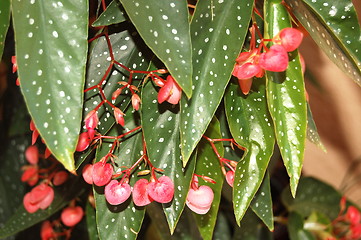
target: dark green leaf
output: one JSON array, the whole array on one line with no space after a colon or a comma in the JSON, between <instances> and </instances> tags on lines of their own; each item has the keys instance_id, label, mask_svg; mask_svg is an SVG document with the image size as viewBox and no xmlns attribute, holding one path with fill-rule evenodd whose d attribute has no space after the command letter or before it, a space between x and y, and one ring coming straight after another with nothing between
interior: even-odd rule
<instances>
[{"instance_id":1,"label":"dark green leaf","mask_svg":"<svg viewBox=\"0 0 361 240\"><path fill-rule=\"evenodd\" d=\"M2 0L2 2L0 6L0 48L0 60L2 57L3 51L5 43L6 34L9 26L10 20L10 0Z\"/></svg>"},{"instance_id":2,"label":"dark green leaf","mask_svg":"<svg viewBox=\"0 0 361 240\"><path fill-rule=\"evenodd\" d=\"M54 189L55 195L54 199L51 205L46 210L41 210L41 209L34 213L28 213L24 208L22 203L17 208L14 214L8 220L5 224L0 230L0 238L2 238L13 235L38 223L48 218L65 206L73 199L85 191L78 189L84 189L83 179L77 178L78 180L70 181L65 185Z\"/></svg>"},{"instance_id":3,"label":"dark green leaf","mask_svg":"<svg viewBox=\"0 0 361 240\"><path fill-rule=\"evenodd\" d=\"M94 187L94 194L96 205L96 215L99 237L101 239L136 239L141 227L145 212L145 209L136 207L130 198L125 202L116 206L110 205L106 200L104 194L104 187ZM135 133L120 144L114 153L117 158L116 158L115 162L117 166L125 166L130 167L136 160L140 158L142 149L142 134L138 133ZM105 141L97 150L96 161L98 161L107 154L110 149L111 142L109 143ZM126 120L125 131L129 131L135 127L134 115L128 110L125 120ZM109 132L109 136L115 136L119 134L115 127ZM130 184L133 185L137 179L135 171L130 180ZM115 172L119 169L115 168Z\"/></svg>"},{"instance_id":4,"label":"dark green leaf","mask_svg":"<svg viewBox=\"0 0 361 240\"><path fill-rule=\"evenodd\" d=\"M267 173L264 179L262 184L259 189L251 203L251 207L255 214L263 221L270 231L273 231L274 229L273 208L271 192L270 183L270 178L268 173Z\"/></svg>"},{"instance_id":5,"label":"dark green leaf","mask_svg":"<svg viewBox=\"0 0 361 240\"><path fill-rule=\"evenodd\" d=\"M293 240L315 240L315 238L311 233L304 229L304 220L302 216L295 212L291 212L288 217L288 223L287 225L290 239Z\"/></svg>"},{"instance_id":6,"label":"dark green leaf","mask_svg":"<svg viewBox=\"0 0 361 240\"><path fill-rule=\"evenodd\" d=\"M93 27L106 26L119 23L126 21L126 17L124 15L125 11L124 9L118 0L113 0L107 7L105 11L98 17L96 21L94 21L92 25Z\"/></svg>"},{"instance_id":7,"label":"dark green leaf","mask_svg":"<svg viewBox=\"0 0 361 240\"><path fill-rule=\"evenodd\" d=\"M157 240L200 240L202 239L198 231L191 214L189 210L185 209L177 226L172 236L168 230L168 225L164 215L161 210L160 205L154 202L147 206L147 213L150 217L152 221L151 220L151 225L147 232L147 239L152 240L156 239Z\"/></svg>"},{"instance_id":8,"label":"dark green leaf","mask_svg":"<svg viewBox=\"0 0 361 240\"><path fill-rule=\"evenodd\" d=\"M280 149L283 160L290 178L291 192L295 195L302 168L304 153L307 124L307 109L305 97L303 74L301 68L298 52L295 51L289 54L289 64L286 72L266 72L267 84L267 100L269 108L275 127L276 138ZM284 5L278 0L265 1L265 17L268 27L265 31L265 38L272 38L284 28L291 27L290 17Z\"/></svg>"},{"instance_id":9,"label":"dark green leaf","mask_svg":"<svg viewBox=\"0 0 361 240\"><path fill-rule=\"evenodd\" d=\"M325 152L326 152L326 148L325 147L321 141L320 137L318 133L316 125L313 118L310 106L307 103L307 139L313 143Z\"/></svg>"},{"instance_id":10,"label":"dark green leaf","mask_svg":"<svg viewBox=\"0 0 361 240\"><path fill-rule=\"evenodd\" d=\"M241 222L241 226L236 228L233 236L233 240L245 240L243 239L250 240L271 240L272 238L271 232L266 228L264 226L258 217L250 210L248 210L245 214L245 215Z\"/></svg>"},{"instance_id":11,"label":"dark green leaf","mask_svg":"<svg viewBox=\"0 0 361 240\"><path fill-rule=\"evenodd\" d=\"M214 231L213 240L228 240L232 239L231 231L229 222L226 216L223 212L220 211L218 214L217 220Z\"/></svg>"},{"instance_id":12,"label":"dark green leaf","mask_svg":"<svg viewBox=\"0 0 361 240\"><path fill-rule=\"evenodd\" d=\"M93 206L87 200L86 207L86 215L85 213L86 219L86 223L89 239L90 240L97 240L99 239L97 229L96 216L96 212Z\"/></svg>"},{"instance_id":13,"label":"dark green leaf","mask_svg":"<svg viewBox=\"0 0 361 240\"><path fill-rule=\"evenodd\" d=\"M85 67L87 56L88 7L86 0L74 1L59 1L51 0L47 1L31 0L29 1L12 1L13 18L16 46L16 52L21 88L30 113L40 134L55 157L70 171L75 171L73 155L76 148L82 113L83 97L83 88L85 76Z\"/></svg>"},{"instance_id":14,"label":"dark green leaf","mask_svg":"<svg viewBox=\"0 0 361 240\"><path fill-rule=\"evenodd\" d=\"M174 199L168 204L164 204L163 206L166 217L171 233L173 233L185 205L186 198L192 177L195 165L195 158L184 169L182 166L182 162L180 150L179 123L180 119L179 106L174 107L168 103L158 104L157 99L157 92L152 84L149 81L142 91L142 125L144 133L144 138L147 145L147 152L151 162L156 167L164 170L163 175L167 176L171 178L175 186Z\"/></svg>"},{"instance_id":15,"label":"dark green leaf","mask_svg":"<svg viewBox=\"0 0 361 240\"><path fill-rule=\"evenodd\" d=\"M189 98L192 94L192 69L191 46L190 33L188 19L188 15L187 0L181 0L176 1L170 0L165 0L161 1L155 0L140 0L136 1L120 0L132 22L146 43L165 65L170 73L181 87Z\"/></svg>"},{"instance_id":16,"label":"dark green leaf","mask_svg":"<svg viewBox=\"0 0 361 240\"><path fill-rule=\"evenodd\" d=\"M211 240L216 222L221 198L221 194L224 178L219 161L209 142L206 139L202 139L199 144L197 148L197 161L196 166L195 173L202 176L206 176L212 178L217 183L213 184L205 181L199 178L199 186L203 185L207 185L212 189L214 193L214 197L211 208L206 214L202 215L198 214L194 214L198 227L203 239L207 239ZM214 117L204 135L213 139L221 139L220 126L219 121ZM224 153L223 144L220 142L214 143L221 157Z\"/></svg>"},{"instance_id":17,"label":"dark green leaf","mask_svg":"<svg viewBox=\"0 0 361 240\"><path fill-rule=\"evenodd\" d=\"M297 18L307 30L318 45L324 52L336 65L359 85L361 85L361 59L360 50L361 31L356 12L351 0L336 1L316 0L305 0L301 1L297 0L285 0L291 7L293 12Z\"/></svg>"},{"instance_id":18,"label":"dark green leaf","mask_svg":"<svg viewBox=\"0 0 361 240\"><path fill-rule=\"evenodd\" d=\"M253 87L251 92L248 96L244 96L237 85L231 84L226 94L225 101L225 107L231 133L236 142L247 149L244 156L237 166L235 176L233 194L234 208L237 222L239 222L245 213L249 205L261 184L265 174L268 164L273 152L275 139L271 119L268 112L265 93L265 84L264 79L255 79Z\"/></svg>"},{"instance_id":19,"label":"dark green leaf","mask_svg":"<svg viewBox=\"0 0 361 240\"><path fill-rule=\"evenodd\" d=\"M147 49L144 48L145 44L141 41L140 37L131 26L125 24L124 29L109 36L115 60L127 67L137 70L143 71L148 70L149 62L146 58L147 53ZM94 44L91 50L91 56L88 65L86 84L86 88L92 87L100 83L103 76L111 63L111 59L107 43L105 37L100 37ZM122 68L113 66L112 70L103 85L104 93L108 100L111 100L112 93L118 88L121 87L118 83L120 81L124 81L128 82L129 78L129 71ZM115 121L112 108L105 104L98 110L99 122L98 131L103 134L105 134L112 127ZM102 100L99 93L98 89L94 89L86 92L85 99L84 116L100 104ZM130 102L130 92L128 88L125 88L122 93L113 104L115 105L125 112ZM132 78L133 80L132 84L137 86L145 74L134 73Z\"/></svg>"},{"instance_id":20,"label":"dark green leaf","mask_svg":"<svg viewBox=\"0 0 361 240\"><path fill-rule=\"evenodd\" d=\"M245 37L247 33L253 7L253 0L229 0L225 1L198 1L191 25L191 33L193 49L193 95L192 99L188 100L184 98L181 101L181 136L183 163L185 165L207 128L221 100L230 77L237 57L242 47Z\"/></svg>"},{"instance_id":21,"label":"dark green leaf","mask_svg":"<svg viewBox=\"0 0 361 240\"><path fill-rule=\"evenodd\" d=\"M336 218L338 214L340 209L339 204L341 198L341 194L336 191L335 189L328 185L313 178L302 178L300 182L296 198L294 198L290 195L288 187L282 192L282 200L289 212L296 211L304 217L309 216L313 211L317 211L327 216L331 219Z\"/></svg>"}]
</instances>

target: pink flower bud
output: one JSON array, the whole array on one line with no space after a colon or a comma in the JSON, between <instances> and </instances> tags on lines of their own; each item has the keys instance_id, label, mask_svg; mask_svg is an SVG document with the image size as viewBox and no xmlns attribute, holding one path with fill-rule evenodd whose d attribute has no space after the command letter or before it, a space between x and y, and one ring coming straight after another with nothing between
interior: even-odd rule
<instances>
[{"instance_id":1,"label":"pink flower bud","mask_svg":"<svg viewBox=\"0 0 361 240\"><path fill-rule=\"evenodd\" d=\"M166 203L170 202L173 198L174 194L174 185L171 179L167 176L162 176L153 182L150 182L147 189L149 196L156 201L160 203Z\"/></svg>"},{"instance_id":2,"label":"pink flower bud","mask_svg":"<svg viewBox=\"0 0 361 240\"><path fill-rule=\"evenodd\" d=\"M139 179L134 185L132 193L132 196L134 204L138 206L145 206L152 202L154 200L150 198L148 193L147 191L147 187L149 183L148 180L144 179Z\"/></svg>"},{"instance_id":3,"label":"pink flower bud","mask_svg":"<svg viewBox=\"0 0 361 240\"><path fill-rule=\"evenodd\" d=\"M46 160L49 156L50 158L51 153L52 154L50 150L48 150L50 149L46 147L44 155L44 157Z\"/></svg>"},{"instance_id":4,"label":"pink flower bud","mask_svg":"<svg viewBox=\"0 0 361 240\"><path fill-rule=\"evenodd\" d=\"M107 202L111 204L112 205L118 205L124 202L130 197L131 193L131 188L129 184L127 183L121 183L116 180L112 180L105 186L105 190L104 191Z\"/></svg>"},{"instance_id":5,"label":"pink flower bud","mask_svg":"<svg viewBox=\"0 0 361 240\"><path fill-rule=\"evenodd\" d=\"M91 110L93 111L90 111L87 115L84 120L86 128L87 129L95 129L97 126L99 121L98 118L97 114L95 110Z\"/></svg>"},{"instance_id":6,"label":"pink flower bud","mask_svg":"<svg viewBox=\"0 0 361 240\"><path fill-rule=\"evenodd\" d=\"M265 52L260 55L259 61L259 65L264 69L268 71L277 72L282 72L286 70L288 66L288 61L289 61L287 52L284 48L283 46L275 44L270 47L269 51Z\"/></svg>"},{"instance_id":7,"label":"pink flower bud","mask_svg":"<svg viewBox=\"0 0 361 240\"><path fill-rule=\"evenodd\" d=\"M203 185L196 189L190 188L186 199L186 205L194 212L198 214L206 214L209 210L211 207L213 201L214 195L213 191L209 186Z\"/></svg>"},{"instance_id":8,"label":"pink flower bud","mask_svg":"<svg viewBox=\"0 0 361 240\"><path fill-rule=\"evenodd\" d=\"M349 206L346 213L346 218L351 224L355 224L359 223L361 219L361 215L359 210L355 207L353 206Z\"/></svg>"},{"instance_id":9,"label":"pink flower bud","mask_svg":"<svg viewBox=\"0 0 361 240\"><path fill-rule=\"evenodd\" d=\"M234 171L230 170L226 173L226 180L228 184L232 187L233 187L234 179L234 173L235 175Z\"/></svg>"},{"instance_id":10,"label":"pink flower bud","mask_svg":"<svg viewBox=\"0 0 361 240\"><path fill-rule=\"evenodd\" d=\"M139 110L140 102L141 102L140 98L137 94L133 94L131 99L133 108L137 111Z\"/></svg>"},{"instance_id":11,"label":"pink flower bud","mask_svg":"<svg viewBox=\"0 0 361 240\"><path fill-rule=\"evenodd\" d=\"M112 96L112 100L114 100L121 94L122 90L123 89L119 88L113 92Z\"/></svg>"},{"instance_id":12,"label":"pink flower bud","mask_svg":"<svg viewBox=\"0 0 361 240\"><path fill-rule=\"evenodd\" d=\"M38 182L39 178L38 171L38 167L36 166L28 166L22 175L21 178L22 183L23 182L27 182L30 186L33 186Z\"/></svg>"},{"instance_id":13,"label":"pink flower bud","mask_svg":"<svg viewBox=\"0 0 361 240\"><path fill-rule=\"evenodd\" d=\"M87 182L89 184L93 184L93 165L91 164L87 164L83 167L82 171L82 175L86 183Z\"/></svg>"},{"instance_id":14,"label":"pink flower bud","mask_svg":"<svg viewBox=\"0 0 361 240\"><path fill-rule=\"evenodd\" d=\"M164 103L162 102L167 101L172 104L178 104L178 103L180 100L182 92L182 90L179 85L175 82L173 77L170 74L167 78L166 82L163 87L159 90L158 97L158 102L160 103Z\"/></svg>"},{"instance_id":15,"label":"pink flower bud","mask_svg":"<svg viewBox=\"0 0 361 240\"><path fill-rule=\"evenodd\" d=\"M103 186L109 183L112 177L113 172L113 168L111 164L101 161L94 164L93 165L92 173L93 183L98 186Z\"/></svg>"},{"instance_id":16,"label":"pink flower bud","mask_svg":"<svg viewBox=\"0 0 361 240\"><path fill-rule=\"evenodd\" d=\"M16 60L16 56L12 56L11 60L13 65L12 70L13 74L14 73L17 71L18 67Z\"/></svg>"},{"instance_id":17,"label":"pink flower bud","mask_svg":"<svg viewBox=\"0 0 361 240\"><path fill-rule=\"evenodd\" d=\"M124 118L124 114L119 108L115 107L114 110L114 116L116 121L119 125L124 126L125 124Z\"/></svg>"},{"instance_id":18,"label":"pink flower bud","mask_svg":"<svg viewBox=\"0 0 361 240\"><path fill-rule=\"evenodd\" d=\"M79 223L83 217L84 213L83 209L79 206L74 206L76 207L68 207L64 209L63 210L61 214L61 220L65 226L72 227Z\"/></svg>"},{"instance_id":19,"label":"pink flower bud","mask_svg":"<svg viewBox=\"0 0 361 240\"><path fill-rule=\"evenodd\" d=\"M76 151L81 152L88 148L90 144L91 140L89 137L88 133L86 132L84 132L79 135L79 137L77 147L76 146Z\"/></svg>"},{"instance_id":20,"label":"pink flower bud","mask_svg":"<svg viewBox=\"0 0 361 240\"><path fill-rule=\"evenodd\" d=\"M36 165L38 163L39 159L39 151L37 146L33 145L31 146L30 146L26 149L25 153L25 157L27 161L31 164Z\"/></svg>"},{"instance_id":21,"label":"pink flower bud","mask_svg":"<svg viewBox=\"0 0 361 240\"><path fill-rule=\"evenodd\" d=\"M55 186L59 186L63 184L63 183L67 181L68 177L68 173L65 171L60 171L56 173L53 178L53 185Z\"/></svg>"},{"instance_id":22,"label":"pink flower bud","mask_svg":"<svg viewBox=\"0 0 361 240\"><path fill-rule=\"evenodd\" d=\"M42 240L48 240L55 239L55 233L51 223L49 220L42 222L40 233L41 237Z\"/></svg>"}]
</instances>

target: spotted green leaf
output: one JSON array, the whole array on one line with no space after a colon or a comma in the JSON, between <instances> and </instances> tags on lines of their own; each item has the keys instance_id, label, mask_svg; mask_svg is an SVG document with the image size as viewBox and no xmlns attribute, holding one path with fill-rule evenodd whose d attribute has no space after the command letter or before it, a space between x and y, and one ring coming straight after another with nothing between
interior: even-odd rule
<instances>
[{"instance_id":1,"label":"spotted green leaf","mask_svg":"<svg viewBox=\"0 0 361 240\"><path fill-rule=\"evenodd\" d=\"M286 0L287 4L291 7L294 14L297 18L307 30L318 45L324 52L336 65L359 85L361 86L361 49L360 45L361 37L361 32L355 9L351 0L336 1L318 0L305 0L301 1L297 0Z\"/></svg>"},{"instance_id":2,"label":"spotted green leaf","mask_svg":"<svg viewBox=\"0 0 361 240\"><path fill-rule=\"evenodd\" d=\"M0 60L2 57L3 51L5 43L6 34L9 26L10 20L10 0L3 0L0 7Z\"/></svg>"},{"instance_id":3,"label":"spotted green leaf","mask_svg":"<svg viewBox=\"0 0 361 240\"><path fill-rule=\"evenodd\" d=\"M148 70L149 62L146 58L147 50L144 43L133 27L127 24L126 28L114 33L109 36L115 60L129 68L142 71ZM100 83L107 70L111 63L111 59L107 43L105 37L101 37L94 42L90 51L91 55L88 64L86 84L86 88L92 87ZM113 66L110 71L103 86L104 93L108 100L111 100L112 93L118 88L122 86L117 83L120 81L128 82L129 78L129 72L124 69L117 66ZM104 135L112 126L115 122L112 108L105 104L98 110L99 122L98 131ZM85 92L84 117L92 110L99 105L102 100L97 89L95 89ZM129 89L126 87L116 101L112 101L112 103L123 111L125 111L129 105L131 96ZM144 74L135 73L132 78L133 80L132 84L136 86L140 83L140 79L143 79Z\"/></svg>"},{"instance_id":4,"label":"spotted green leaf","mask_svg":"<svg viewBox=\"0 0 361 240\"><path fill-rule=\"evenodd\" d=\"M264 223L268 228L271 231L273 231L274 227L273 211L272 196L271 197L270 179L269 174L267 173L259 189L251 203L251 207L254 212Z\"/></svg>"},{"instance_id":5,"label":"spotted green leaf","mask_svg":"<svg viewBox=\"0 0 361 240\"><path fill-rule=\"evenodd\" d=\"M189 100L182 98L181 103L181 138L183 161L185 165L202 136L206 130L221 100L230 77L237 57L240 51L247 33L253 5L253 0L229 0L227 1L198 1L191 23L191 33L193 49L193 97Z\"/></svg>"},{"instance_id":6,"label":"spotted green leaf","mask_svg":"<svg viewBox=\"0 0 361 240\"><path fill-rule=\"evenodd\" d=\"M86 188L84 188L83 180L79 178L77 180L69 181L68 184L63 185L60 187L54 187L54 199L51 205L46 210L41 210L41 209L34 213L28 213L24 208L22 203L16 208L15 212L0 229L0 239L13 235L34 225L48 218L68 204L73 199L78 196L82 194Z\"/></svg>"},{"instance_id":7,"label":"spotted green leaf","mask_svg":"<svg viewBox=\"0 0 361 240\"><path fill-rule=\"evenodd\" d=\"M188 19L187 0L165 0L161 1L155 0L136 0L131 1L127 0L120 0L128 15L131 21L135 26L145 42L165 65L170 73L181 87L189 98L192 94L192 69L191 46L190 33Z\"/></svg>"},{"instance_id":8,"label":"spotted green leaf","mask_svg":"<svg viewBox=\"0 0 361 240\"><path fill-rule=\"evenodd\" d=\"M326 152L326 149L322 142L318 133L317 128L312 115L311 109L309 104L307 104L307 139L313 143L325 152Z\"/></svg>"},{"instance_id":9,"label":"spotted green leaf","mask_svg":"<svg viewBox=\"0 0 361 240\"><path fill-rule=\"evenodd\" d=\"M199 144L197 148L197 160L195 172L196 174L209 177L215 180L215 184L207 182L198 177L199 186L206 185L213 189L214 197L211 208L207 213L202 215L198 214L194 214L198 227L203 239L211 240L216 223L221 198L221 194L224 178L219 161L210 144L206 139L202 139ZM222 138L220 130L220 125L219 121L215 118L213 118L206 131L204 136L214 139L218 139ZM222 142L215 143L215 144L219 154L223 157L224 151Z\"/></svg>"},{"instance_id":10,"label":"spotted green leaf","mask_svg":"<svg viewBox=\"0 0 361 240\"><path fill-rule=\"evenodd\" d=\"M267 84L267 100L270 112L274 123L277 142L279 146L283 160L290 178L290 182L292 194L295 195L302 168L304 153L307 124L307 110L304 87L304 82L298 53L297 50L289 53L289 64L286 72L266 72ZM271 38L280 32L280 30L287 27L291 27L290 17L284 5L278 0L267 0L264 7L266 26L265 31L265 38Z\"/></svg>"},{"instance_id":11,"label":"spotted green leaf","mask_svg":"<svg viewBox=\"0 0 361 240\"><path fill-rule=\"evenodd\" d=\"M48 0L50 1L29 0L31 1L12 1L12 8L18 68L22 91L29 111L40 134L55 157L70 171L75 171L73 155L77 142L81 119L83 100L83 89L85 77L85 66L87 58L87 52L88 10L87 1L81 0L76 2L67 0L63 1Z\"/></svg>"},{"instance_id":12,"label":"spotted green leaf","mask_svg":"<svg viewBox=\"0 0 361 240\"><path fill-rule=\"evenodd\" d=\"M118 0L113 0L107 7L105 11L96 19L92 25L93 27L106 26L119 23L126 21L126 18L124 12L125 12L122 6Z\"/></svg>"},{"instance_id":13,"label":"spotted green leaf","mask_svg":"<svg viewBox=\"0 0 361 240\"><path fill-rule=\"evenodd\" d=\"M94 194L96 206L96 218L98 229L99 239L136 239L141 227L145 212L144 207L140 208L136 207L130 198L125 202L116 206L111 205L107 203L104 194L104 187L98 187L94 186ZM138 132L128 138L119 145L114 153L116 157L115 162L118 167L114 168L116 172L120 166L125 166L130 167L136 160L140 158L142 149L142 134ZM96 161L98 161L109 152L111 143L104 140L103 144L97 149L96 157ZM126 132L135 127L134 115L129 111L126 116L126 120L127 124L125 126ZM114 136L121 134L114 126L109 133L109 135ZM137 179L135 171L130 180L130 185L133 186Z\"/></svg>"},{"instance_id":14,"label":"spotted green leaf","mask_svg":"<svg viewBox=\"0 0 361 240\"><path fill-rule=\"evenodd\" d=\"M174 107L168 103L158 104L157 99L157 95L158 93L151 82L147 83L142 92L142 112L141 117L144 136L147 146L147 152L152 164L156 167L164 170L163 175L170 177L174 184L175 188L174 197L170 204L163 204L163 209L165 213L167 221L169 225L170 232L173 233L178 222L185 205L186 198L192 177L195 165L195 159L192 160L189 165L183 168L180 150L179 146L180 142L179 131L180 117L179 110L179 106Z\"/></svg>"},{"instance_id":15,"label":"spotted green leaf","mask_svg":"<svg viewBox=\"0 0 361 240\"><path fill-rule=\"evenodd\" d=\"M267 108L265 87L265 83L264 79L255 79L252 90L248 96L243 95L239 87L235 84L231 84L226 92L225 101L225 106L227 118L231 133L236 142L247 149L243 157L237 166L235 176L233 191L233 201L235 214L238 224L245 213L261 184L265 174L268 164L273 152L275 139L273 129L272 121Z\"/></svg>"},{"instance_id":16,"label":"spotted green leaf","mask_svg":"<svg viewBox=\"0 0 361 240\"><path fill-rule=\"evenodd\" d=\"M318 180L313 178L301 178L298 191L295 199L290 195L288 187L282 193L282 201L288 210L289 212L296 211L304 217L308 216L314 211L320 212L327 216L331 219L335 219L340 211L339 204L342 195L329 185Z\"/></svg>"}]
</instances>

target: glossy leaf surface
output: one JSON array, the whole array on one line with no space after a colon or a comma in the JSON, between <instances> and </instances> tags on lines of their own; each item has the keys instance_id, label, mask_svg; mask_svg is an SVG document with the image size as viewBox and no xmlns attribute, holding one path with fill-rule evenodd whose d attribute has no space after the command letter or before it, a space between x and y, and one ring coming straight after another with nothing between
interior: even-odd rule
<instances>
[{"instance_id":1,"label":"glossy leaf surface","mask_svg":"<svg viewBox=\"0 0 361 240\"><path fill-rule=\"evenodd\" d=\"M129 17L146 43L155 54L165 65L170 73L181 87L189 98L192 94L192 66L190 33L188 19L188 14L187 1L183 0L174 1L172 0L165 0L161 1L155 0L140 0L136 1L120 0Z\"/></svg>"},{"instance_id":2,"label":"glossy leaf surface","mask_svg":"<svg viewBox=\"0 0 361 240\"><path fill-rule=\"evenodd\" d=\"M20 86L30 113L40 134L55 157L70 171L75 171L73 155L76 147L81 120L83 100L83 89L85 77L85 66L87 58L87 52L88 10L87 1L83 0L74 2L69 0L60 2L52 0L46 1L30 0L32 1L12 1L13 19L16 44L16 52L20 82Z\"/></svg>"},{"instance_id":3,"label":"glossy leaf surface","mask_svg":"<svg viewBox=\"0 0 361 240\"><path fill-rule=\"evenodd\" d=\"M212 239L213 233L218 215L218 211L221 199L221 194L224 178L224 176L221 170L221 166L217 157L209 142L205 139L202 139L199 144L197 148L197 162L196 166L195 173L202 176L206 176L212 178L216 182L215 184L209 183L205 181L198 177L199 186L206 185L213 189L214 194L214 198L210 209L207 213L203 215L199 214L194 214L198 227L203 239L210 240ZM220 130L220 125L219 121L214 117L204 135L213 139L218 139L222 138ZM222 142L219 142L214 144L217 149L220 156L223 156L224 150Z\"/></svg>"},{"instance_id":4,"label":"glossy leaf surface","mask_svg":"<svg viewBox=\"0 0 361 240\"><path fill-rule=\"evenodd\" d=\"M98 187L94 186L94 194L96 205L96 215L99 238L102 239L120 239L124 238L131 239L136 239L141 227L145 212L144 207L140 208L136 207L130 198L122 204L114 206L107 203L104 194L104 187ZM116 162L117 166L125 166L130 167L136 160L140 158L142 149L142 135L138 132L128 137L127 141L121 143L114 153L117 157ZM107 154L110 148L110 144L104 144L97 150L96 159L98 161ZM129 111L127 113L125 129L128 131L136 126L134 120L134 115ZM130 181L130 185L133 186L137 179L136 171ZM108 134L115 136L119 134L115 127ZM118 171L116 167L114 171Z\"/></svg>"},{"instance_id":5,"label":"glossy leaf surface","mask_svg":"<svg viewBox=\"0 0 361 240\"><path fill-rule=\"evenodd\" d=\"M235 63L242 46L247 33L253 5L253 0L247 0L241 1L233 0L226 1L198 1L191 23L191 32L193 51L193 98L187 101L184 97L181 101L181 139L183 160L185 165L202 136L206 130L217 108L220 103Z\"/></svg>"},{"instance_id":6,"label":"glossy leaf surface","mask_svg":"<svg viewBox=\"0 0 361 240\"><path fill-rule=\"evenodd\" d=\"M275 230L274 229L273 208L273 207L270 184L270 178L268 173L267 173L259 189L251 203L251 208L254 212L264 223L268 228L271 231Z\"/></svg>"},{"instance_id":7,"label":"glossy leaf surface","mask_svg":"<svg viewBox=\"0 0 361 240\"><path fill-rule=\"evenodd\" d=\"M244 96L238 86L233 84L230 85L225 98L225 107L228 121L231 133L236 142L247 149L244 156L238 164L236 169L233 192L233 202L236 219L239 223L260 186L264 177L270 158L272 155L275 141L271 118L268 112L266 100L265 83L263 79L255 79L252 91L248 96Z\"/></svg>"},{"instance_id":8,"label":"glossy leaf surface","mask_svg":"<svg viewBox=\"0 0 361 240\"><path fill-rule=\"evenodd\" d=\"M174 199L168 204L163 204L163 207L170 230L173 233L185 206L185 202L195 166L195 159L191 160L189 165L183 168L180 150L179 124L180 118L179 109L179 105L173 106L167 103L158 104L157 99L157 95L158 93L151 82L148 82L143 89L142 100L142 112L141 117L144 136L147 146L147 152L151 162L156 167L164 170L163 175L171 178L175 186Z\"/></svg>"},{"instance_id":9,"label":"glossy leaf surface","mask_svg":"<svg viewBox=\"0 0 361 240\"><path fill-rule=\"evenodd\" d=\"M360 24L359 26L356 12L351 0L338 1L314 0L305 0L301 1L297 0L286 0L286 3L291 7L293 12L297 18L307 30L318 45L324 52L336 65L359 85L361 85L361 57L360 53L361 49L360 45L361 35Z\"/></svg>"},{"instance_id":10,"label":"glossy leaf surface","mask_svg":"<svg viewBox=\"0 0 361 240\"><path fill-rule=\"evenodd\" d=\"M267 84L267 100L269 108L275 127L275 131L276 137L286 169L290 178L290 182L292 194L295 195L302 168L304 153L307 124L307 110L304 87L304 82L298 53L297 50L289 54L289 63L286 72L266 72ZM265 29L265 38L271 38L280 32L280 30L287 27L291 27L290 17L285 7L278 0L265 1L265 19L268 23L268 28Z\"/></svg>"},{"instance_id":11,"label":"glossy leaf surface","mask_svg":"<svg viewBox=\"0 0 361 240\"><path fill-rule=\"evenodd\" d=\"M125 14L124 16L125 11L122 6L118 0L113 0L107 7L105 11L94 21L92 25L93 27L106 26L119 23L120 23L127 20L126 19Z\"/></svg>"}]
</instances>

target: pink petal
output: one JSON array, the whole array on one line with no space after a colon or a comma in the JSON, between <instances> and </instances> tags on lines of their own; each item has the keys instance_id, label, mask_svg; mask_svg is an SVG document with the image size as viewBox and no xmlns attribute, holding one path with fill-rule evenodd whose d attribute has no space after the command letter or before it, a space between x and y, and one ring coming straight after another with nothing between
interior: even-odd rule
<instances>
[{"instance_id":1,"label":"pink petal","mask_svg":"<svg viewBox=\"0 0 361 240\"><path fill-rule=\"evenodd\" d=\"M260 55L259 61L259 65L264 69L268 71L277 72L282 72L286 70L288 66L288 60L289 62L287 51L280 45L275 44L270 47L269 51L265 52Z\"/></svg>"},{"instance_id":2,"label":"pink petal","mask_svg":"<svg viewBox=\"0 0 361 240\"><path fill-rule=\"evenodd\" d=\"M140 179L134 184L132 194L134 204L138 206L143 206L147 205L153 201L149 196L149 195L147 191L147 187L149 183L148 180L144 179Z\"/></svg>"},{"instance_id":3,"label":"pink petal","mask_svg":"<svg viewBox=\"0 0 361 240\"><path fill-rule=\"evenodd\" d=\"M249 62L247 63L242 64L244 65L236 65L232 74L239 79L247 79L251 78L255 76L260 72L262 71L261 67L257 64L258 65Z\"/></svg>"},{"instance_id":4,"label":"pink petal","mask_svg":"<svg viewBox=\"0 0 361 240\"><path fill-rule=\"evenodd\" d=\"M174 194L174 185L172 181L169 177L165 176L162 176L154 182L150 182L147 189L149 196L156 201L160 203L166 203L170 202L173 198Z\"/></svg>"},{"instance_id":5,"label":"pink petal","mask_svg":"<svg viewBox=\"0 0 361 240\"><path fill-rule=\"evenodd\" d=\"M93 183L98 186L103 186L107 184L108 184L111 179L113 172L113 168L111 164L102 162L101 161L96 163L93 166L92 179L93 177Z\"/></svg>"},{"instance_id":6,"label":"pink petal","mask_svg":"<svg viewBox=\"0 0 361 240\"><path fill-rule=\"evenodd\" d=\"M248 78L250 79L238 79L238 82L240 86L241 90L244 95L248 95L249 92L251 88L253 80L253 78Z\"/></svg>"},{"instance_id":7,"label":"pink petal","mask_svg":"<svg viewBox=\"0 0 361 240\"><path fill-rule=\"evenodd\" d=\"M280 37L282 46L284 47L287 52L289 52L293 51L299 47L302 41L303 37L303 33L300 31L294 28L285 28L280 31L279 36Z\"/></svg>"},{"instance_id":8,"label":"pink petal","mask_svg":"<svg viewBox=\"0 0 361 240\"><path fill-rule=\"evenodd\" d=\"M65 225L69 227L72 227L79 223L80 221L83 217L84 213L83 209L79 206L75 206L77 207L68 207L64 209L63 210L61 214L61 220L64 224Z\"/></svg>"},{"instance_id":9,"label":"pink petal","mask_svg":"<svg viewBox=\"0 0 361 240\"><path fill-rule=\"evenodd\" d=\"M105 190L104 191L107 202L112 205L118 205L124 202L130 197L131 191L130 185L128 183L124 183L120 184L117 180L112 180L105 186Z\"/></svg>"},{"instance_id":10,"label":"pink petal","mask_svg":"<svg viewBox=\"0 0 361 240\"><path fill-rule=\"evenodd\" d=\"M193 211L198 214L205 214L208 212L211 207L213 201L214 195L213 191L209 186L203 185L198 188L198 189L193 190L195 189L190 188L190 189L187 196L186 203L189 208Z\"/></svg>"}]
</instances>

